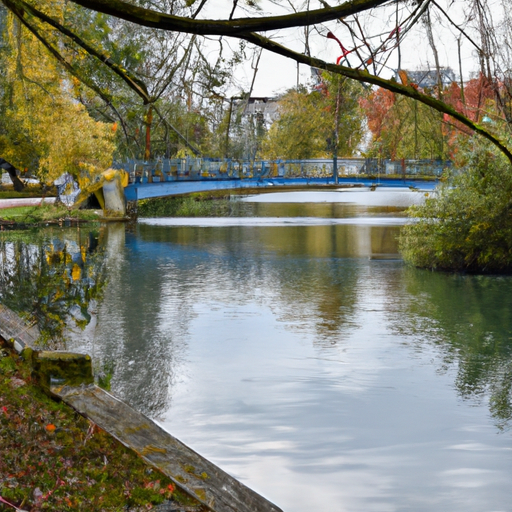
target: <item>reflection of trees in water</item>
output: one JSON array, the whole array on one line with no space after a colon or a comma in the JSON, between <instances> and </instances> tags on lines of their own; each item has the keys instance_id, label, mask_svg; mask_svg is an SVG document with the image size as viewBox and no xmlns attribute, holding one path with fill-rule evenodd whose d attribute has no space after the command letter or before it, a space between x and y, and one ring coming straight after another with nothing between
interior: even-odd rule
<instances>
[{"instance_id":1,"label":"reflection of trees in water","mask_svg":"<svg viewBox=\"0 0 512 512\"><path fill-rule=\"evenodd\" d=\"M455 385L462 398L480 401L489 399L490 411L500 429L508 428L512 419L512 311L509 298L512 294L512 279L508 277L478 276L466 276L435 273L408 268L390 287L401 288L390 293L407 293L401 310L395 310L392 315L394 328L403 335L410 336L420 344L427 340L440 350L442 361L440 365L441 371L457 366Z\"/></svg>"},{"instance_id":2,"label":"reflection of trees in water","mask_svg":"<svg viewBox=\"0 0 512 512\"><path fill-rule=\"evenodd\" d=\"M325 259L315 260L287 258L277 262L272 266L269 287L275 297L271 307L275 315L292 329L313 337L312 342L321 345L331 345L340 341L355 324L354 316L358 300L357 293L357 286L360 275L360 266L354 261Z\"/></svg>"},{"instance_id":3,"label":"reflection of trees in water","mask_svg":"<svg viewBox=\"0 0 512 512\"><path fill-rule=\"evenodd\" d=\"M109 283L98 309L98 323L94 337L85 348L100 366L114 368L111 385L116 394L140 411L155 418L170 406L172 386L175 379L175 369L185 350L183 343L191 313L185 308L179 309L179 303L186 304L186 299L180 295L187 292L178 285L167 281L167 259L159 259L157 244L150 248L125 231L125 224L113 223L105 227L104 238L107 270L109 277ZM166 298L175 294L180 316L172 322L166 321Z\"/></svg>"},{"instance_id":4,"label":"reflection of trees in water","mask_svg":"<svg viewBox=\"0 0 512 512\"><path fill-rule=\"evenodd\" d=\"M153 417L160 415L170 407L173 387L180 373L180 366L186 357L190 325L197 314L195 306L202 303L225 304L228 297L233 297L232 305L242 305L256 300L271 308L278 317L295 317L297 327L305 322L322 340L348 322L353 312L355 293L353 289L357 280L357 266L350 262L348 270L338 264L338 260L322 259L308 261L304 254L315 241L313 237L293 256L276 255L275 250L268 246L269 240L249 240L246 228L232 228L219 231L199 228L173 229L138 226L139 236L126 235L124 226L108 225L105 232L105 245L109 283L99 308L95 340L88 349L96 359L104 362L115 361L115 371L111 382L113 390L137 409ZM276 232L275 240L284 243ZM295 252L300 244L293 244ZM252 236L260 236L254 230Z\"/></svg>"},{"instance_id":5,"label":"reflection of trees in water","mask_svg":"<svg viewBox=\"0 0 512 512\"><path fill-rule=\"evenodd\" d=\"M356 290L359 267L357 260L340 258L347 254L358 255L365 246L370 247L373 230L356 226L331 225L310 227L294 226L283 228L259 228L233 227L220 229L196 228L169 228L154 226L140 226L140 237L145 240L169 244L182 248L180 258L188 253L189 262L179 261L179 272L185 276L191 290L186 300L192 306L196 296L207 289L209 300L222 302L226 296L232 296L243 302L259 300L272 309L275 314L293 329L314 331L317 342L332 344L337 331L342 337L344 328L351 324L357 299ZM188 270L192 262L198 266Z\"/></svg>"},{"instance_id":6,"label":"reflection of trees in water","mask_svg":"<svg viewBox=\"0 0 512 512\"><path fill-rule=\"evenodd\" d=\"M0 236L0 299L6 306L25 315L37 325L41 334L40 341L46 345L63 347L65 340L65 330L71 317L77 326L83 328L91 321L90 303L100 296L104 284L103 257L98 248L98 232L78 229L66 230L47 229L38 231L6 232Z\"/></svg>"},{"instance_id":7,"label":"reflection of trees in water","mask_svg":"<svg viewBox=\"0 0 512 512\"><path fill-rule=\"evenodd\" d=\"M109 286L99 310L99 320L93 356L104 361L111 358L117 362L112 384L114 391L140 410L153 417L163 413L170 405L172 389L180 373L180 366L186 355L190 325L197 314L196 304L205 304L237 306L258 303L268 308L289 328L300 332L319 345L336 343L357 325L355 318L362 259L345 257L366 254L373 249L380 253L384 252L381 234L370 227L350 226L330 226L271 228L171 228L157 226L139 225L135 236L124 232L124 226L110 225L105 235Z\"/></svg>"}]
</instances>

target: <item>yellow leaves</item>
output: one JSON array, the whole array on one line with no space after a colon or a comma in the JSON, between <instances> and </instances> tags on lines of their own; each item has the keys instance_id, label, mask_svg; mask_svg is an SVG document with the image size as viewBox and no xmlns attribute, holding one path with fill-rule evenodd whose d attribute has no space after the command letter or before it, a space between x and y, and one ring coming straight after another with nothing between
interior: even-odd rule
<instances>
[{"instance_id":1,"label":"yellow leaves","mask_svg":"<svg viewBox=\"0 0 512 512\"><path fill-rule=\"evenodd\" d=\"M469 230L466 240L467 241L471 240L472 237L479 236L483 236L481 235L487 236L492 229L492 225L487 221L480 221L482 222L477 222L473 224Z\"/></svg>"},{"instance_id":2,"label":"yellow leaves","mask_svg":"<svg viewBox=\"0 0 512 512\"><path fill-rule=\"evenodd\" d=\"M75 263L73 266L71 274L73 281L78 281L81 277L82 271L80 267Z\"/></svg>"},{"instance_id":3,"label":"yellow leaves","mask_svg":"<svg viewBox=\"0 0 512 512\"><path fill-rule=\"evenodd\" d=\"M404 86L410 85L409 84L409 79L406 71L404 70L399 70L398 73L401 81Z\"/></svg>"},{"instance_id":4,"label":"yellow leaves","mask_svg":"<svg viewBox=\"0 0 512 512\"><path fill-rule=\"evenodd\" d=\"M124 171L125 170L120 170L121 184L123 188L127 187L129 183L129 176L128 172Z\"/></svg>"},{"instance_id":5,"label":"yellow leaves","mask_svg":"<svg viewBox=\"0 0 512 512\"><path fill-rule=\"evenodd\" d=\"M20 168L26 167L39 172L46 182L50 183L64 172L68 172L76 176L80 174L80 164L89 165L89 179L111 166L115 134L110 124L98 122L91 118L84 106L76 102L73 96L80 83L76 78L64 77L61 70L57 69L55 60L34 36L22 27L15 27L11 18L7 27L8 38L11 54L0 63L5 74L5 82L9 88L10 106L5 109L3 123L5 130L0 145L4 157ZM62 0L48 0L43 5L55 17L61 17L65 4ZM47 27L45 34L52 42L55 35ZM34 169L34 155L39 155L39 169ZM15 36L20 30L22 35L21 41ZM83 51L78 53L75 58L83 58Z\"/></svg>"},{"instance_id":6,"label":"yellow leaves","mask_svg":"<svg viewBox=\"0 0 512 512\"><path fill-rule=\"evenodd\" d=\"M82 48L78 48L75 55L74 56L74 60L84 60L88 58L88 53Z\"/></svg>"},{"instance_id":7,"label":"yellow leaves","mask_svg":"<svg viewBox=\"0 0 512 512\"><path fill-rule=\"evenodd\" d=\"M106 181L112 181L116 176L116 170L114 169L108 169L103 173L103 177L104 177Z\"/></svg>"},{"instance_id":8,"label":"yellow leaves","mask_svg":"<svg viewBox=\"0 0 512 512\"><path fill-rule=\"evenodd\" d=\"M46 252L46 260L49 265L59 264L63 259L64 255L62 251L55 251L53 247L53 246L47 251Z\"/></svg>"},{"instance_id":9,"label":"yellow leaves","mask_svg":"<svg viewBox=\"0 0 512 512\"><path fill-rule=\"evenodd\" d=\"M98 174L109 167L112 161L112 157L115 146L112 140L112 133L108 124L94 121L81 104L75 104L64 99L53 114L49 113L48 120L55 128L48 135L48 139L51 143L45 156L40 163L52 171L49 177L53 180L65 172L69 172L81 180L93 181Z\"/></svg>"}]
</instances>

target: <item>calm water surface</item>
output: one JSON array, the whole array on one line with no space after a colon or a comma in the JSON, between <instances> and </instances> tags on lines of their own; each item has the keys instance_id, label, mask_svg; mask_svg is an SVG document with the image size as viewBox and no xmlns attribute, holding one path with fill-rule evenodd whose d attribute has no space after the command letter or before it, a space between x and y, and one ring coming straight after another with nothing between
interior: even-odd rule
<instances>
[{"instance_id":1,"label":"calm water surface","mask_svg":"<svg viewBox=\"0 0 512 512\"><path fill-rule=\"evenodd\" d=\"M494 512L511 510L512 441L510 432L512 371L512 278L504 277L455 276L406 268L398 256L396 237L403 221L394 205L421 198L417 193L349 192L335 196L257 196L252 204L252 215L263 218L141 221L132 233L123 226L108 225L109 286L99 307L96 331L84 345L99 361L115 361L113 391L150 416L177 437L288 512L404 512Z\"/></svg>"}]
</instances>

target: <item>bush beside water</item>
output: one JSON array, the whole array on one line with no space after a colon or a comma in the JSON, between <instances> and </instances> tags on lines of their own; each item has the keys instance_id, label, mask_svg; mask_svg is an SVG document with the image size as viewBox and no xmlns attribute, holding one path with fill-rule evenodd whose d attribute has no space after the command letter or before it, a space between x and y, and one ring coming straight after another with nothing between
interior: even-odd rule
<instances>
[{"instance_id":1,"label":"bush beside water","mask_svg":"<svg viewBox=\"0 0 512 512\"><path fill-rule=\"evenodd\" d=\"M400 236L400 249L405 261L422 268L452 271L462 271L480 273L508 273L512 271L512 166L506 158L480 143L469 155L468 162L463 170L454 171L432 196L423 205L411 207L408 214L418 222L404 226Z\"/></svg>"}]
</instances>

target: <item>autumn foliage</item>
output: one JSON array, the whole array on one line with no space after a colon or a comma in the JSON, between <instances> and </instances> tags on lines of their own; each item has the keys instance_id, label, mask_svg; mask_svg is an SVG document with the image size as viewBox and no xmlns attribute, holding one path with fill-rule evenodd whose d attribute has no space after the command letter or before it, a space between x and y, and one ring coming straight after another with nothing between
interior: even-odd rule
<instances>
[{"instance_id":1,"label":"autumn foliage","mask_svg":"<svg viewBox=\"0 0 512 512\"><path fill-rule=\"evenodd\" d=\"M29 366L13 351L0 342L0 510L22 510L36 512L44 510L64 512L69 511L112 511L129 510L134 512L149 510L168 499L178 499L187 502L186 510L198 510L197 503L177 492L173 483L165 476L143 463L141 459L92 423L63 404L56 403L45 395L33 382ZM172 510L181 510L180 505L174 504Z\"/></svg>"},{"instance_id":2,"label":"autumn foliage","mask_svg":"<svg viewBox=\"0 0 512 512\"><path fill-rule=\"evenodd\" d=\"M385 123L388 115L395 103L395 94L388 90L382 88L378 88L372 92L369 96L360 100L360 104L366 115L368 126L375 140L376 139L380 139L382 134L383 129L387 129Z\"/></svg>"},{"instance_id":3,"label":"autumn foliage","mask_svg":"<svg viewBox=\"0 0 512 512\"><path fill-rule=\"evenodd\" d=\"M359 101L365 113L369 129L372 134L372 145L374 153L377 147L384 158L425 158L430 157L453 158L457 156L461 138L466 138L473 133L470 129L447 114L440 115L425 106L381 88L373 90L370 95ZM491 81L481 74L476 78L469 80L462 89L459 83L453 82L442 91L442 100L476 124L486 121L498 124L503 121L495 100L503 84ZM433 90L429 93L437 96L437 91ZM437 148L432 153L431 148Z\"/></svg>"}]
</instances>

